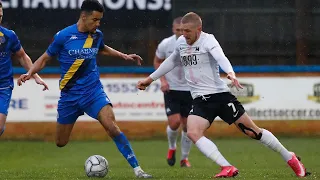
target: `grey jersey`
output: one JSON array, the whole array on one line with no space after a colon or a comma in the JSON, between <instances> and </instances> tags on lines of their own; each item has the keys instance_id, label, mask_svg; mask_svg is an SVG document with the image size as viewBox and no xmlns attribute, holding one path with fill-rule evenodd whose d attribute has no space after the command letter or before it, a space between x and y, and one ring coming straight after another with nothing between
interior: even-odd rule
<instances>
[{"instance_id":1,"label":"grey jersey","mask_svg":"<svg viewBox=\"0 0 320 180\"><path fill-rule=\"evenodd\" d=\"M229 61L225 56L218 42L212 34L201 32L199 39L192 45L188 45L184 37L182 36L177 40L176 45L176 50L180 56L181 63L184 68L185 76L188 83L191 89L191 93L193 98L200 96L217 93L226 92L231 91L227 85L220 77L219 70L219 66L222 63L229 63L230 65L225 66L224 71L228 71L227 73L233 70L231 65Z\"/></svg>"},{"instance_id":2,"label":"grey jersey","mask_svg":"<svg viewBox=\"0 0 320 180\"><path fill-rule=\"evenodd\" d=\"M172 70L165 75L165 77L169 85L169 89L171 90L186 91L190 91L190 87L189 87L185 78L185 76L183 68L180 63L180 65L178 65ZM175 47L175 44L177 40L175 35L173 35L169 37L162 40L160 44L159 44L156 52L156 56L160 59L165 59L169 57L173 52Z\"/></svg>"}]
</instances>

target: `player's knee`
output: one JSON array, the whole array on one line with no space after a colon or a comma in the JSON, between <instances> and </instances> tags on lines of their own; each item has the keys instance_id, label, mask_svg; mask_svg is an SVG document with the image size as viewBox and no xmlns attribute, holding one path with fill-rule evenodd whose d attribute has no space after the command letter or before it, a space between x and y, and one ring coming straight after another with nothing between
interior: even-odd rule
<instances>
[{"instance_id":1,"label":"player's knee","mask_svg":"<svg viewBox=\"0 0 320 180\"><path fill-rule=\"evenodd\" d=\"M177 130L180 126L180 121L179 120L175 120L173 121L169 121L169 123L168 123L170 128L173 130Z\"/></svg>"},{"instance_id":2,"label":"player's knee","mask_svg":"<svg viewBox=\"0 0 320 180\"><path fill-rule=\"evenodd\" d=\"M176 114L174 115L172 115L168 117L168 123L169 127L173 130L177 130L180 126L181 122L180 123L181 119L180 121L180 115Z\"/></svg>"},{"instance_id":3,"label":"player's knee","mask_svg":"<svg viewBox=\"0 0 320 180\"><path fill-rule=\"evenodd\" d=\"M202 137L202 134L198 133L197 131L189 130L187 132L187 136L191 141L192 139L193 144L194 143L197 141Z\"/></svg>"}]
</instances>

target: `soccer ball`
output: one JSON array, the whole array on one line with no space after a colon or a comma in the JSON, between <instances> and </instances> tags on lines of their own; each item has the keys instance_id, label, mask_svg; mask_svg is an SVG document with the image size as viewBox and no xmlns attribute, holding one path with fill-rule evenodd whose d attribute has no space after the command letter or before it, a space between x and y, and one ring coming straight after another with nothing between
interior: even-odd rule
<instances>
[{"instance_id":1,"label":"soccer ball","mask_svg":"<svg viewBox=\"0 0 320 180\"><path fill-rule=\"evenodd\" d=\"M97 155L91 155L85 162L85 166L84 166L86 174L89 177L104 177L107 175L109 166L108 162L103 156Z\"/></svg>"}]
</instances>

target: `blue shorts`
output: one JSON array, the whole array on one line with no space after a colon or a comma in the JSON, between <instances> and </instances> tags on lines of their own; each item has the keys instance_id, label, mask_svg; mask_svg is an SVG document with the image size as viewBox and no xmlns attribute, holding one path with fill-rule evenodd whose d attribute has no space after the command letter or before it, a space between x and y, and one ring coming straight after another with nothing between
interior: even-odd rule
<instances>
[{"instance_id":1,"label":"blue shorts","mask_svg":"<svg viewBox=\"0 0 320 180\"><path fill-rule=\"evenodd\" d=\"M75 122L79 116L84 115L84 113L88 114L91 118L97 119L100 111L103 107L109 104L111 105L111 103L109 99L104 91L102 87L100 89L100 87L88 93L84 94L76 94L66 93L61 96L59 101L58 104L58 115L57 119L58 123L63 124L71 124Z\"/></svg>"},{"instance_id":2,"label":"blue shorts","mask_svg":"<svg viewBox=\"0 0 320 180\"><path fill-rule=\"evenodd\" d=\"M7 115L8 113L8 109L10 104L12 92L12 88L8 88L4 89L0 89L0 113L3 114Z\"/></svg>"}]
</instances>

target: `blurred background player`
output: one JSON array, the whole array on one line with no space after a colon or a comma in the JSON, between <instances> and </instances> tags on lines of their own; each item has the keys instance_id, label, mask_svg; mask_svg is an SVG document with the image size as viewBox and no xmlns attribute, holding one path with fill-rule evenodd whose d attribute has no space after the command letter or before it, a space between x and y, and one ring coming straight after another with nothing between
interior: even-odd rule
<instances>
[{"instance_id":1,"label":"blurred background player","mask_svg":"<svg viewBox=\"0 0 320 180\"><path fill-rule=\"evenodd\" d=\"M32 62L29 56L25 52L17 36L14 31L8 29L2 26L0 26L0 137L4 133L5 127L5 123L7 118L8 110L11 99L12 91L14 87L13 78L12 58L18 60L23 67L28 70L32 67ZM32 76L35 79L36 83L44 86L43 90L47 90L48 88L44 81L40 77L37 73ZM3 13L2 2L0 2L0 24L2 23Z\"/></svg>"},{"instance_id":2,"label":"blurred background player","mask_svg":"<svg viewBox=\"0 0 320 180\"><path fill-rule=\"evenodd\" d=\"M202 21L199 15L191 12L186 14L181 20L183 35L178 40L172 54L163 62L159 68L148 77L143 80L138 82L138 88L143 90L154 81L167 73L182 62L184 69L187 81L191 89L191 93L193 98L193 106L188 117L187 128L188 136L202 153L207 157L221 166L221 172L215 175L216 178L225 177L235 177L238 173L238 169L227 161L219 151L216 145L209 139L204 136L204 132L209 128L216 117L218 116L230 125L233 124L241 131L253 139L257 140L269 148L279 153L282 157L292 169L298 177L304 177L310 174L294 153L287 150L271 132L256 125L248 115L242 105L235 96L231 94L228 86L221 78L219 72L219 65L227 75L227 77L237 89L242 88L236 77L230 62L224 53L220 45L213 35L202 31Z\"/></svg>"},{"instance_id":3,"label":"blurred background player","mask_svg":"<svg viewBox=\"0 0 320 180\"><path fill-rule=\"evenodd\" d=\"M34 74L38 72L45 67L46 63L56 55L60 63L61 73L60 87L61 95L58 105L58 111L56 145L59 147L63 147L68 143L70 135L77 118L85 113L93 118L98 120L115 143L122 154L134 170L135 176L139 178L152 178L152 176L144 172L141 168L133 151L129 142L124 134L115 123L115 118L111 103L104 90L100 80L99 71L97 66L96 57L99 54L107 56L112 56L128 60L137 61L140 66L141 60L140 56L133 54L128 55L115 50L105 45L104 42L103 34L98 28L104 12L104 7L100 4L98 0L86 0L82 2L80 18L77 23L66 28L58 32L55 36L53 41L47 50L34 64L27 74L22 75L18 80L19 85L29 79Z\"/></svg>"},{"instance_id":4,"label":"blurred background player","mask_svg":"<svg viewBox=\"0 0 320 180\"><path fill-rule=\"evenodd\" d=\"M178 130L181 124L182 125L181 138L181 156L180 167L189 167L191 166L188 160L188 157L192 143L187 136L187 118L192 106L192 98L190 93L190 89L185 78L183 67L180 65L177 66L171 71L164 76L160 77L161 83L161 89L164 94L165 109L168 119L168 125L166 130L169 144L169 149L167 155L167 161L170 166L174 166L176 159L175 155L176 151L176 145L178 134ZM173 22L172 27L173 35L169 37L162 40L157 49L154 59L154 66L156 70L163 61L171 55L174 49L176 41L182 34L181 29L181 21L182 17L177 17Z\"/></svg>"}]
</instances>

